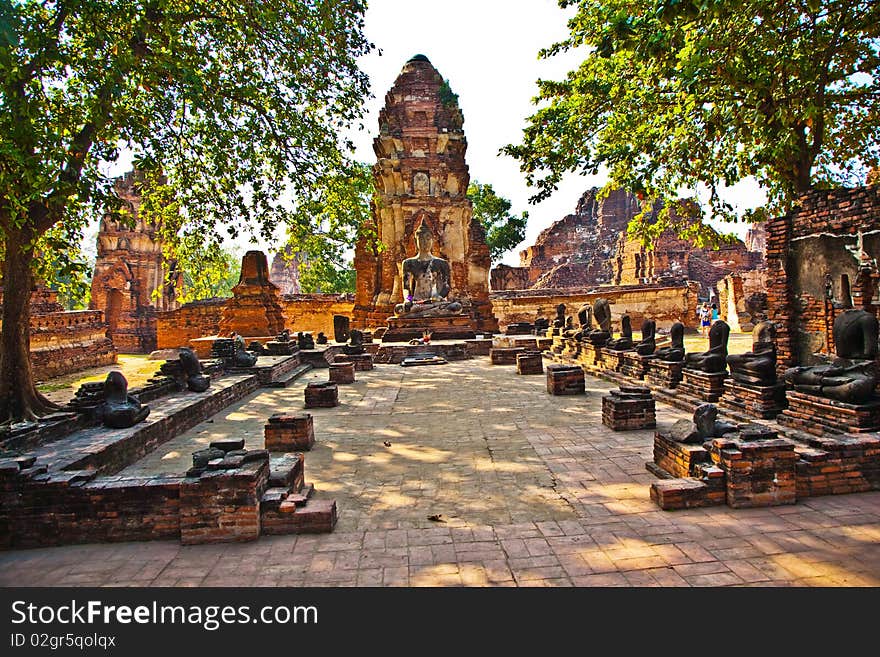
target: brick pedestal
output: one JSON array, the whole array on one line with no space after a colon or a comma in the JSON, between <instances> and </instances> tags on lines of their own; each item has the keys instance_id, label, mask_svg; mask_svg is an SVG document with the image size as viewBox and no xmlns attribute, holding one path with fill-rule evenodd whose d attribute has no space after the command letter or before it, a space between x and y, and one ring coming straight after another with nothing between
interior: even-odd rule
<instances>
[{"instance_id":1,"label":"brick pedestal","mask_svg":"<svg viewBox=\"0 0 880 657\"><path fill-rule=\"evenodd\" d=\"M591 349L601 352L603 364L603 369L615 372L620 372L624 362L624 355L628 352L611 350L605 348L597 349L590 344Z\"/></svg>"},{"instance_id":2,"label":"brick pedestal","mask_svg":"<svg viewBox=\"0 0 880 657\"><path fill-rule=\"evenodd\" d=\"M585 393L585 383L584 372L579 366L575 366L560 364L549 364L546 369L546 381L548 393L552 395L573 395Z\"/></svg>"},{"instance_id":3,"label":"brick pedestal","mask_svg":"<svg viewBox=\"0 0 880 657\"><path fill-rule=\"evenodd\" d=\"M646 382L667 389L673 389L677 387L682 380L684 363L681 361L676 362L670 361L665 361L655 358L648 363L648 370L645 376Z\"/></svg>"},{"instance_id":4,"label":"brick pedestal","mask_svg":"<svg viewBox=\"0 0 880 657\"><path fill-rule=\"evenodd\" d=\"M296 414L276 413L271 416L264 428L265 449L271 452L285 452L308 451L314 444L315 440L312 415L307 413Z\"/></svg>"},{"instance_id":5,"label":"brick pedestal","mask_svg":"<svg viewBox=\"0 0 880 657\"><path fill-rule=\"evenodd\" d=\"M620 391L612 391L610 395L602 396L602 423L615 431L645 429L656 428L655 403L648 388L630 387L621 387Z\"/></svg>"},{"instance_id":6,"label":"brick pedestal","mask_svg":"<svg viewBox=\"0 0 880 657\"><path fill-rule=\"evenodd\" d=\"M368 371L374 369L373 356L368 353L364 353L360 354L338 354L334 356L334 363L339 363L350 362L354 364L355 371Z\"/></svg>"},{"instance_id":7,"label":"brick pedestal","mask_svg":"<svg viewBox=\"0 0 880 657\"><path fill-rule=\"evenodd\" d=\"M496 348L492 348L489 353L491 363L494 365L515 365L517 362L517 356L520 354L525 353L526 349L523 347L500 347Z\"/></svg>"},{"instance_id":8,"label":"brick pedestal","mask_svg":"<svg viewBox=\"0 0 880 657\"><path fill-rule=\"evenodd\" d=\"M815 396L791 390L787 390L786 397L789 406L778 415L777 420L780 424L820 436L825 432L838 433L866 433L880 431L880 401L855 405Z\"/></svg>"},{"instance_id":9,"label":"brick pedestal","mask_svg":"<svg viewBox=\"0 0 880 657\"><path fill-rule=\"evenodd\" d=\"M708 374L698 370L684 368L682 372L683 380L677 387L678 392L693 399L695 403L709 402L714 403L718 402L723 392L724 379L729 375L725 372Z\"/></svg>"},{"instance_id":10,"label":"brick pedestal","mask_svg":"<svg viewBox=\"0 0 880 657\"><path fill-rule=\"evenodd\" d=\"M650 497L661 509L672 510L722 505L726 499L725 476L723 471L719 467L710 465L701 465L699 469L698 478L678 478L661 480L652 484L650 490Z\"/></svg>"},{"instance_id":11,"label":"brick pedestal","mask_svg":"<svg viewBox=\"0 0 880 657\"><path fill-rule=\"evenodd\" d=\"M638 380L643 380L648 370L649 365L651 361L655 360L655 356L643 356L633 351L623 352L623 354L620 372L626 376Z\"/></svg>"},{"instance_id":12,"label":"brick pedestal","mask_svg":"<svg viewBox=\"0 0 880 657\"><path fill-rule=\"evenodd\" d=\"M753 417L763 419L774 419L786 405L785 392L785 384L781 383L771 386L757 386L741 383L728 378L724 383L724 390L719 405L720 407L741 411Z\"/></svg>"},{"instance_id":13,"label":"brick pedestal","mask_svg":"<svg viewBox=\"0 0 880 657\"><path fill-rule=\"evenodd\" d=\"M322 383L315 382L307 385L304 392L305 396L305 408L324 407L334 407L339 405L338 398L338 389L337 384L332 382Z\"/></svg>"},{"instance_id":14,"label":"brick pedestal","mask_svg":"<svg viewBox=\"0 0 880 657\"><path fill-rule=\"evenodd\" d=\"M661 469L673 477L694 477L698 475L699 467L711 463L710 453L700 444L688 444L679 442L666 435L655 431L653 454L653 462Z\"/></svg>"},{"instance_id":15,"label":"brick pedestal","mask_svg":"<svg viewBox=\"0 0 880 657\"><path fill-rule=\"evenodd\" d=\"M730 507L737 508L774 506L796 503L796 474L795 465L798 459L793 441L783 438L776 438L761 440L744 440L737 438L712 439L710 451L713 462L723 470L726 476L726 502Z\"/></svg>"},{"instance_id":16,"label":"brick pedestal","mask_svg":"<svg viewBox=\"0 0 880 657\"><path fill-rule=\"evenodd\" d=\"M181 542L186 545L257 540L260 534L260 499L267 486L269 477L269 463L268 452L265 457L241 463L236 467L226 468L223 462L237 457L227 457L210 462L207 469L199 476L186 479L180 486L180 532ZM246 456L237 456L243 461Z\"/></svg>"},{"instance_id":17,"label":"brick pedestal","mask_svg":"<svg viewBox=\"0 0 880 657\"><path fill-rule=\"evenodd\" d=\"M538 349L542 351L549 350L552 345L552 338L542 337L536 337L536 341Z\"/></svg>"},{"instance_id":18,"label":"brick pedestal","mask_svg":"<svg viewBox=\"0 0 880 657\"><path fill-rule=\"evenodd\" d=\"M347 359L346 361L336 362L329 364L329 381L338 384L347 384L355 382L355 364Z\"/></svg>"},{"instance_id":19,"label":"brick pedestal","mask_svg":"<svg viewBox=\"0 0 880 657\"><path fill-rule=\"evenodd\" d=\"M525 352L516 355L517 374L523 375L536 374L544 374L543 363L543 358L540 352Z\"/></svg>"}]
</instances>

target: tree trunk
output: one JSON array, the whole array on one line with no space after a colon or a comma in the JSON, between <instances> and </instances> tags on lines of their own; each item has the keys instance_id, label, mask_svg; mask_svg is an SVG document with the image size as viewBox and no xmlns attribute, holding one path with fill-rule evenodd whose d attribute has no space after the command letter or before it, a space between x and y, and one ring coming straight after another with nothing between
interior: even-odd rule
<instances>
[{"instance_id":1,"label":"tree trunk","mask_svg":"<svg viewBox=\"0 0 880 657\"><path fill-rule=\"evenodd\" d=\"M38 392L34 384L30 360L30 301L33 285L33 275L31 267L34 256L33 246L34 236L32 231L26 228L7 231L5 238L5 250L2 317L2 328L0 334L0 424L33 420L58 408Z\"/></svg>"}]
</instances>

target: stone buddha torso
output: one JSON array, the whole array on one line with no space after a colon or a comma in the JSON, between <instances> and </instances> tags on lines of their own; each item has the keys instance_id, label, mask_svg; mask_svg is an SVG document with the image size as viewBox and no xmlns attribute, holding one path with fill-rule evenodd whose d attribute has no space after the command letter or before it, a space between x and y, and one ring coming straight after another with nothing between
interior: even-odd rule
<instances>
[{"instance_id":1,"label":"stone buddha torso","mask_svg":"<svg viewBox=\"0 0 880 657\"><path fill-rule=\"evenodd\" d=\"M405 301L395 306L397 316L420 317L460 314L463 304L447 298L451 290L451 268L447 261L432 254L433 233L423 219L414 234L418 252L416 256L405 259L402 264L402 278Z\"/></svg>"},{"instance_id":2,"label":"stone buddha torso","mask_svg":"<svg viewBox=\"0 0 880 657\"><path fill-rule=\"evenodd\" d=\"M706 352L686 354L684 367L710 373L720 373L726 371L727 361L727 346L730 330L729 325L722 320L718 320L711 327L709 333L709 348Z\"/></svg>"},{"instance_id":3,"label":"stone buddha torso","mask_svg":"<svg viewBox=\"0 0 880 657\"><path fill-rule=\"evenodd\" d=\"M878 352L878 319L863 309L852 309L842 312L834 321L833 329L836 357L830 364L789 368L783 377L796 391L855 404L867 402L873 398L876 381L876 360Z\"/></svg>"},{"instance_id":4,"label":"stone buddha torso","mask_svg":"<svg viewBox=\"0 0 880 657\"><path fill-rule=\"evenodd\" d=\"M751 352L740 354L732 354L727 357L728 368L733 379L742 383L761 386L771 386L777 382L776 367L775 325L771 322L761 322L753 328L753 348Z\"/></svg>"}]
</instances>

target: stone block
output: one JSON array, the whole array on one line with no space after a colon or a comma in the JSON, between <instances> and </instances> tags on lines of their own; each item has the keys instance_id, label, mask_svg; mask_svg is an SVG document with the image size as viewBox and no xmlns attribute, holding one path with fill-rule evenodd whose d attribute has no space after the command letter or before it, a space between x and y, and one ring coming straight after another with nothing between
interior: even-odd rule
<instances>
[{"instance_id":1,"label":"stone block","mask_svg":"<svg viewBox=\"0 0 880 657\"><path fill-rule=\"evenodd\" d=\"M315 440L312 414L306 413L292 414L288 413L276 413L271 416L264 428L265 448L271 452L293 452L310 450L314 444Z\"/></svg>"},{"instance_id":2,"label":"stone block","mask_svg":"<svg viewBox=\"0 0 880 657\"><path fill-rule=\"evenodd\" d=\"M355 382L355 364L350 361L342 361L329 364L329 381L338 384L347 384Z\"/></svg>"},{"instance_id":3,"label":"stone block","mask_svg":"<svg viewBox=\"0 0 880 657\"><path fill-rule=\"evenodd\" d=\"M325 407L334 407L339 405L338 396L338 388L336 383L332 382L321 383L317 382L307 384L304 392L306 408Z\"/></svg>"},{"instance_id":4,"label":"stone block","mask_svg":"<svg viewBox=\"0 0 880 657\"><path fill-rule=\"evenodd\" d=\"M490 349L490 360L493 365L515 365L517 362L517 355L527 352L524 347L499 347Z\"/></svg>"},{"instance_id":5,"label":"stone block","mask_svg":"<svg viewBox=\"0 0 880 657\"><path fill-rule=\"evenodd\" d=\"M546 367L546 383L548 393L552 395L573 395L585 393L585 379L583 370L578 366L565 365L561 364L551 364Z\"/></svg>"},{"instance_id":6,"label":"stone block","mask_svg":"<svg viewBox=\"0 0 880 657\"><path fill-rule=\"evenodd\" d=\"M523 375L536 374L544 374L543 363L543 358L540 352L524 352L516 355L517 374Z\"/></svg>"}]
</instances>

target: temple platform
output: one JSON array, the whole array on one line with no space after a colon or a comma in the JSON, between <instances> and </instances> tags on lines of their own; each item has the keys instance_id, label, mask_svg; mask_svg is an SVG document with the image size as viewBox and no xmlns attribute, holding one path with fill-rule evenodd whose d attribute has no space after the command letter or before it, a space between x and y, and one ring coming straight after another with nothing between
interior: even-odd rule
<instances>
[{"instance_id":1,"label":"temple platform","mask_svg":"<svg viewBox=\"0 0 880 657\"><path fill-rule=\"evenodd\" d=\"M375 364L399 364L407 357L431 355L440 356L449 361L464 360L484 355L488 356L492 343L491 339L477 340L444 340L436 341L432 339L430 343L424 344L411 345L407 342L391 343L381 343L373 359Z\"/></svg>"},{"instance_id":2,"label":"temple platform","mask_svg":"<svg viewBox=\"0 0 880 657\"><path fill-rule=\"evenodd\" d=\"M724 383L724 391L719 403L719 408L742 412L749 416L760 419L773 419L786 407L785 383L780 383L770 386L757 386L741 383L728 378Z\"/></svg>"},{"instance_id":3,"label":"temple platform","mask_svg":"<svg viewBox=\"0 0 880 657\"><path fill-rule=\"evenodd\" d=\"M677 387L677 393L690 398L693 402L698 404L704 402L715 403L719 401L724 389L724 380L728 376L728 372L707 373L685 367L682 371L683 378Z\"/></svg>"},{"instance_id":4,"label":"temple platform","mask_svg":"<svg viewBox=\"0 0 880 657\"><path fill-rule=\"evenodd\" d=\"M880 431L880 400L856 405L807 394L792 390L788 390L785 395L789 406L776 417L779 424L812 434L821 436L824 432L857 434Z\"/></svg>"},{"instance_id":5,"label":"temple platform","mask_svg":"<svg viewBox=\"0 0 880 657\"><path fill-rule=\"evenodd\" d=\"M653 356L643 356L634 351L624 351L623 354L622 363L619 371L624 375L636 380L643 380L647 373L650 363L656 358ZM607 354L607 349L602 351Z\"/></svg>"},{"instance_id":6,"label":"temple platform","mask_svg":"<svg viewBox=\"0 0 880 657\"><path fill-rule=\"evenodd\" d=\"M383 343L407 341L414 339L421 339L426 331L430 331L432 341L439 340L456 340L475 339L477 332L474 327L476 323L474 319L468 315L451 315L453 316L429 317L391 317L387 319L388 327L381 339Z\"/></svg>"},{"instance_id":7,"label":"temple platform","mask_svg":"<svg viewBox=\"0 0 880 657\"><path fill-rule=\"evenodd\" d=\"M683 361L666 361L655 358L648 364L648 370L645 376L646 382L662 388L671 389L676 388L683 378L683 369L684 365Z\"/></svg>"}]
</instances>

